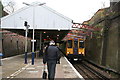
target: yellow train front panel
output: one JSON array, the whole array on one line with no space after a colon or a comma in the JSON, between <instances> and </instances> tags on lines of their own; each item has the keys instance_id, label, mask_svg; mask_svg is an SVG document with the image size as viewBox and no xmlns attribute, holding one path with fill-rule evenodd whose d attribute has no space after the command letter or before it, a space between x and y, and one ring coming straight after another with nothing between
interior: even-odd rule
<instances>
[{"instance_id":1,"label":"yellow train front panel","mask_svg":"<svg viewBox=\"0 0 120 80\"><path fill-rule=\"evenodd\" d=\"M66 55L71 54L73 54L73 48L67 48L66 53Z\"/></svg>"}]
</instances>

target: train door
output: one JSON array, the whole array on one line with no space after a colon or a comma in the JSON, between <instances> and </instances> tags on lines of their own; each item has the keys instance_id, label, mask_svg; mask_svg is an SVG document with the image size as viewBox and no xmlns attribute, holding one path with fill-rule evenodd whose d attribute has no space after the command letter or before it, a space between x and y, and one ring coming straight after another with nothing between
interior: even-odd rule
<instances>
[{"instance_id":1,"label":"train door","mask_svg":"<svg viewBox=\"0 0 120 80\"><path fill-rule=\"evenodd\" d=\"M73 50L74 54L78 54L78 38L75 38L74 41L74 46Z\"/></svg>"},{"instance_id":2,"label":"train door","mask_svg":"<svg viewBox=\"0 0 120 80\"><path fill-rule=\"evenodd\" d=\"M67 43L67 54L73 54L73 48L72 44L73 44L72 40L68 40Z\"/></svg>"},{"instance_id":3,"label":"train door","mask_svg":"<svg viewBox=\"0 0 120 80\"><path fill-rule=\"evenodd\" d=\"M84 45L84 40L79 40L79 54L84 55L85 50Z\"/></svg>"}]
</instances>

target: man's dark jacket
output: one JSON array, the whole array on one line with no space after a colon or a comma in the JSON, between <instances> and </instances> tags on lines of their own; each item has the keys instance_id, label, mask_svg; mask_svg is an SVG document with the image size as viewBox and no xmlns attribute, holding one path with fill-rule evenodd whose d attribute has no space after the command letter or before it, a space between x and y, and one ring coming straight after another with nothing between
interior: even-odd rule
<instances>
[{"instance_id":1,"label":"man's dark jacket","mask_svg":"<svg viewBox=\"0 0 120 80\"><path fill-rule=\"evenodd\" d=\"M59 61L60 57L61 57L60 52L57 46L56 46L51 45L47 47L43 56L43 61L44 65L46 62L50 60L54 60Z\"/></svg>"}]
</instances>

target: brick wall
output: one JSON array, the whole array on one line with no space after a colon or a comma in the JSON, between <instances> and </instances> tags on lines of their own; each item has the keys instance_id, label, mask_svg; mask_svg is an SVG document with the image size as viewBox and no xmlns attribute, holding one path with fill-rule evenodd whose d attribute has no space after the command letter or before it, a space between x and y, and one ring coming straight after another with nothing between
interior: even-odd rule
<instances>
[{"instance_id":1,"label":"brick wall","mask_svg":"<svg viewBox=\"0 0 120 80\"><path fill-rule=\"evenodd\" d=\"M86 41L86 54L87 58L98 64L105 66L105 67L113 69L119 72L120 70L120 2L112 4L111 5L109 9L107 14L108 14L101 22L95 21L96 22L93 22L97 24L92 24L95 26L99 24L101 24L102 27L103 25L103 31L101 32L102 34L100 38L94 37L92 38L88 37ZM95 36L94 34L93 36ZM97 22L99 23L96 23Z\"/></svg>"},{"instance_id":2,"label":"brick wall","mask_svg":"<svg viewBox=\"0 0 120 80\"><path fill-rule=\"evenodd\" d=\"M15 33L5 30L2 31L3 34L2 37L3 35L2 40L2 44L3 42L2 48L4 56L2 57L6 57L16 55L23 54L25 50L25 37L21 35L19 35ZM30 40L32 39L28 39L28 52L31 52L31 41Z\"/></svg>"}]
</instances>

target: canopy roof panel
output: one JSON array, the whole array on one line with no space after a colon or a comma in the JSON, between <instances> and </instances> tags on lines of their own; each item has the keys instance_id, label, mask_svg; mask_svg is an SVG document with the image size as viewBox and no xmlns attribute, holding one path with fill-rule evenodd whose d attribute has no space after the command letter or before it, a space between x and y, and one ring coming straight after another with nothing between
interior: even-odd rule
<instances>
[{"instance_id":1,"label":"canopy roof panel","mask_svg":"<svg viewBox=\"0 0 120 80\"><path fill-rule=\"evenodd\" d=\"M59 13L48 7L44 5L41 6L35 5L32 6L27 6L7 16L2 18L1 21L1 28L6 29L25 29L24 22L27 21L28 23L28 25L30 25L29 29L33 29L34 26L34 29L52 30L70 30L72 27L72 20Z\"/></svg>"}]
</instances>

